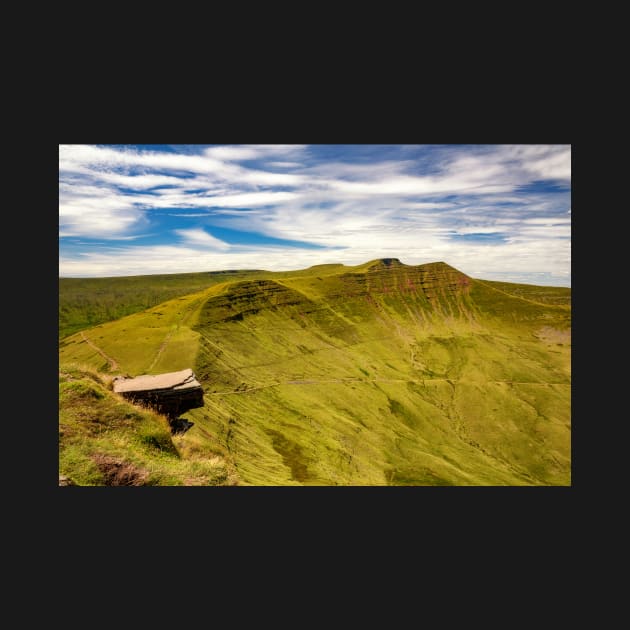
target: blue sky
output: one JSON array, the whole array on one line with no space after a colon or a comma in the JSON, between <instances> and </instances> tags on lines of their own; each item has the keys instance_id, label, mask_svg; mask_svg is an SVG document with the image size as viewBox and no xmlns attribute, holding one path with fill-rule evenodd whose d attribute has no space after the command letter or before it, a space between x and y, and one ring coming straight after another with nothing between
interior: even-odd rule
<instances>
[{"instance_id":1,"label":"blue sky","mask_svg":"<svg viewBox=\"0 0 630 630\"><path fill-rule=\"evenodd\" d=\"M293 270L325 263L359 264L375 258L396 257L407 264L443 261L474 277L546 285L571 286L571 151L569 145L59 145L59 276L94 277L240 269Z\"/></svg>"}]
</instances>

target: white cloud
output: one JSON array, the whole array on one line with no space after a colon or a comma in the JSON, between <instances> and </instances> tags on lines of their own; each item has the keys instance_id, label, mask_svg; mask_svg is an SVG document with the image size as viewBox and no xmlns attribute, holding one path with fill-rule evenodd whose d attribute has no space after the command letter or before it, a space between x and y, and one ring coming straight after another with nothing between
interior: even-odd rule
<instances>
[{"instance_id":1,"label":"white cloud","mask_svg":"<svg viewBox=\"0 0 630 630\"><path fill-rule=\"evenodd\" d=\"M201 197L196 200L196 205L206 205L210 207L245 207L263 205L271 205L275 203L288 201L296 199L299 195L294 193L293 192L269 192L247 193L231 195Z\"/></svg>"},{"instance_id":2,"label":"white cloud","mask_svg":"<svg viewBox=\"0 0 630 630\"><path fill-rule=\"evenodd\" d=\"M202 156L150 151L139 151L132 149L117 149L113 148L83 145L60 145L59 155L60 161L60 170L66 170L70 171L87 167L104 169L122 167L144 167L166 169L199 173L219 173L226 169L222 161Z\"/></svg>"},{"instance_id":3,"label":"white cloud","mask_svg":"<svg viewBox=\"0 0 630 630\"><path fill-rule=\"evenodd\" d=\"M517 161L520 166L538 179L552 179L571 180L571 145L517 145L503 148L500 155Z\"/></svg>"},{"instance_id":4,"label":"white cloud","mask_svg":"<svg viewBox=\"0 0 630 630\"><path fill-rule=\"evenodd\" d=\"M571 219L563 217L555 217L552 216L548 217L538 217L522 219L524 224L533 225L567 225L567 226L571 224Z\"/></svg>"},{"instance_id":5,"label":"white cloud","mask_svg":"<svg viewBox=\"0 0 630 630\"><path fill-rule=\"evenodd\" d=\"M258 153L255 149L250 147L228 146L219 146L215 147L211 147L203 151L204 155L221 160L246 160L257 159Z\"/></svg>"},{"instance_id":6,"label":"white cloud","mask_svg":"<svg viewBox=\"0 0 630 630\"><path fill-rule=\"evenodd\" d=\"M143 217L142 213L127 196L118 194L109 189L89 186L81 186L73 187L62 182L59 189L59 223L60 233L66 236L80 236L103 237L123 236L131 229L143 223Z\"/></svg>"},{"instance_id":7,"label":"white cloud","mask_svg":"<svg viewBox=\"0 0 630 630\"><path fill-rule=\"evenodd\" d=\"M250 169L243 169L238 177L238 181L244 183L266 185L270 186L274 185L279 186L297 186L305 181L301 175L276 173Z\"/></svg>"},{"instance_id":8,"label":"white cloud","mask_svg":"<svg viewBox=\"0 0 630 630\"><path fill-rule=\"evenodd\" d=\"M452 208L454 207L452 203L444 202L407 202L405 205L406 208L421 209L441 209Z\"/></svg>"},{"instance_id":9,"label":"white cloud","mask_svg":"<svg viewBox=\"0 0 630 630\"><path fill-rule=\"evenodd\" d=\"M174 231L182 237L187 244L206 247L212 249L224 251L230 249L230 245L229 244L214 237L202 229L178 229Z\"/></svg>"}]
</instances>

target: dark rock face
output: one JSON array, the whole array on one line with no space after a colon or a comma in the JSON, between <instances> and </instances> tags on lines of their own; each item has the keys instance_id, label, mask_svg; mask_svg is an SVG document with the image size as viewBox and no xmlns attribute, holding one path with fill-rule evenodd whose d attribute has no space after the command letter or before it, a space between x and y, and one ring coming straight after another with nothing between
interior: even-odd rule
<instances>
[{"instance_id":1,"label":"dark rock face","mask_svg":"<svg viewBox=\"0 0 630 630\"><path fill-rule=\"evenodd\" d=\"M399 267L403 266L401 262L398 258L384 258L380 259L376 266L381 266L389 268L390 267Z\"/></svg>"},{"instance_id":2,"label":"dark rock face","mask_svg":"<svg viewBox=\"0 0 630 630\"><path fill-rule=\"evenodd\" d=\"M123 392L122 395L131 402L149 407L171 419L173 419L191 409L204 406L203 397L203 391L200 387L183 390L155 390L132 392Z\"/></svg>"},{"instance_id":3,"label":"dark rock face","mask_svg":"<svg viewBox=\"0 0 630 630\"><path fill-rule=\"evenodd\" d=\"M169 421L170 428L172 434L182 434L189 430L194 424L194 422L191 422L183 418L177 418Z\"/></svg>"}]
</instances>

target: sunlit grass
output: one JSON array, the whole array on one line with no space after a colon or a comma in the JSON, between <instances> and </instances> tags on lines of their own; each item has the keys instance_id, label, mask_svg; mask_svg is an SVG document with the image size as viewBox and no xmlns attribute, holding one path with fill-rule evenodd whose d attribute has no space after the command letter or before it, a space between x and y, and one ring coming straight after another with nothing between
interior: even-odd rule
<instances>
[{"instance_id":1,"label":"sunlit grass","mask_svg":"<svg viewBox=\"0 0 630 630\"><path fill-rule=\"evenodd\" d=\"M471 280L445 264L389 267L372 260L356 267L324 266L292 273L259 275L170 300L148 310L83 331L105 355L115 359L122 374L158 373L192 367L205 389L205 406L185 414L196 424L184 435L171 438L180 458L164 453L157 459L171 462L161 473L150 467L148 479L161 483L234 482L246 485L565 485L571 484L571 401L570 290ZM105 373L108 362L77 334L63 340L60 350L61 361L79 361ZM95 480L94 464L87 457L83 479ZM82 451L72 442L64 456L74 462ZM215 461L224 462L222 472L212 473ZM185 468L192 461L197 462L195 470Z\"/></svg>"}]
</instances>

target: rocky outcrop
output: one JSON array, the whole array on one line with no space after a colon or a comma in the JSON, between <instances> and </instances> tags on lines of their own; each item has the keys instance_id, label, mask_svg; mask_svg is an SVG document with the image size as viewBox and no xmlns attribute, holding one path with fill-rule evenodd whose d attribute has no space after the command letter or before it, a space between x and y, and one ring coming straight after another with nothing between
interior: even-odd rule
<instances>
[{"instance_id":1,"label":"rocky outcrop","mask_svg":"<svg viewBox=\"0 0 630 630\"><path fill-rule=\"evenodd\" d=\"M203 407L203 390L191 368L180 371L155 375L144 375L133 378L116 377L113 382L113 390L132 402L150 407L158 412L167 416L171 422L181 414L193 408Z\"/></svg>"}]
</instances>

